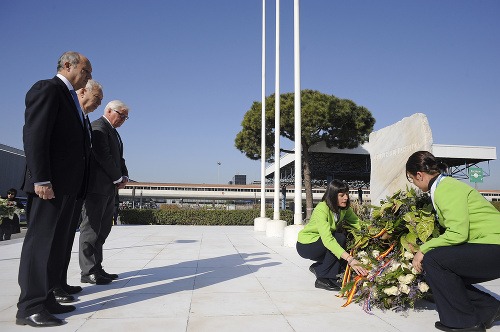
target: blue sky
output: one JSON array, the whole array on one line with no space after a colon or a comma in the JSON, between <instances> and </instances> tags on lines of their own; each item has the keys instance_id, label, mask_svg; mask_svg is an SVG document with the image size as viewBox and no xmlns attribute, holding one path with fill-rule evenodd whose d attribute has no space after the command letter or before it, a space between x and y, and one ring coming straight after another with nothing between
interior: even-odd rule
<instances>
[{"instance_id":1,"label":"blue sky","mask_svg":"<svg viewBox=\"0 0 500 332\"><path fill-rule=\"evenodd\" d=\"M92 61L94 78L104 86L104 104L90 115L91 121L101 116L106 103L113 99L121 99L131 107L130 118L119 130L125 145L125 156L131 177L139 181L198 183L227 183L236 174L246 174L248 182L260 179L260 162L249 160L234 147L234 138L241 128L240 123L253 102L261 99L261 0L104 1L88 0L77 4L61 0L0 1L0 42L2 46L0 66L0 143L22 149L22 132L25 93L35 81L55 76L57 58L66 50L75 50L84 54ZM434 142L440 144L495 146L499 152L500 94L500 0L422 0L418 1L390 0L301 0L301 87L350 99L370 110L376 120L375 131L417 112L426 114L432 129ZM293 0L281 0L281 92L293 92ZM267 0L267 95L274 92L274 42L275 2ZM491 175L478 187L486 189L500 189L500 161L492 161L489 168ZM293 147L291 142L283 142L284 147Z\"/></svg>"}]
</instances>

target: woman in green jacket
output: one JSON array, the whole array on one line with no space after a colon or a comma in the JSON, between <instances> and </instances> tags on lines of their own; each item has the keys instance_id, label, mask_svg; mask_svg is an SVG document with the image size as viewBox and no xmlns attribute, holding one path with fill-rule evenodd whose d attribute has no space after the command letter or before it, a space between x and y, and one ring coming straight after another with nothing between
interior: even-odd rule
<instances>
[{"instance_id":1,"label":"woman in green jacket","mask_svg":"<svg viewBox=\"0 0 500 332\"><path fill-rule=\"evenodd\" d=\"M339 290L340 286L336 282L340 271L341 263L340 259L345 259L357 274L366 275L367 271L344 249L346 242L346 228L359 228L360 219L355 214L350 207L349 193L349 189L346 183L338 180L333 180L328 186L322 200L315 208L309 222L298 234L298 241L296 245L297 251L301 257L315 261L315 263L310 266L309 270L314 273L317 278L314 287L329 290Z\"/></svg>"},{"instance_id":2,"label":"woman in green jacket","mask_svg":"<svg viewBox=\"0 0 500 332\"><path fill-rule=\"evenodd\" d=\"M500 319L500 302L491 295L476 288L472 285L500 278L500 212L475 189L460 181L443 175L447 167L427 151L419 151L410 156L406 164L406 172L408 180L424 192L429 191L439 223L445 231L438 237L433 238L421 245L419 250L415 255L412 263L417 272L425 272L425 278L432 290L440 320L434 326L442 331L484 331Z\"/></svg>"}]
</instances>

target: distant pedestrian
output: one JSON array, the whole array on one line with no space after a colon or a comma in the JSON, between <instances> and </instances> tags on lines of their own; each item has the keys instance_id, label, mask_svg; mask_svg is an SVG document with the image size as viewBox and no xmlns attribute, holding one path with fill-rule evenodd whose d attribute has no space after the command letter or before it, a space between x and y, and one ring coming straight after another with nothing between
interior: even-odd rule
<instances>
[{"instance_id":1,"label":"distant pedestrian","mask_svg":"<svg viewBox=\"0 0 500 332\"><path fill-rule=\"evenodd\" d=\"M12 219L8 217L4 217L0 226L0 241L9 240L11 239L11 236L14 230L14 226L19 224L19 218L17 214L14 214ZM17 189L12 188L7 191L7 206L14 206L19 209L23 209L24 207L20 201L16 199L17 193Z\"/></svg>"}]
</instances>

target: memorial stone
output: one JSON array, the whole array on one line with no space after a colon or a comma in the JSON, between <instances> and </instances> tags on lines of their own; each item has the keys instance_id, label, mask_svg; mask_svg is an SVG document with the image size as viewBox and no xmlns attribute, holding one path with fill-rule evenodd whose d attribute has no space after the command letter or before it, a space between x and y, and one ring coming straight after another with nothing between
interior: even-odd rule
<instances>
[{"instance_id":1,"label":"memorial stone","mask_svg":"<svg viewBox=\"0 0 500 332\"><path fill-rule=\"evenodd\" d=\"M409 156L413 153L420 150L424 150L432 152L432 133L426 115L421 113L416 113L394 124L371 133L369 137L369 141L368 148L370 153L371 165L371 178L370 183L371 199L372 205L380 205L380 201L391 195L400 189L405 190L409 183L406 178L405 169L406 162Z\"/></svg>"}]
</instances>

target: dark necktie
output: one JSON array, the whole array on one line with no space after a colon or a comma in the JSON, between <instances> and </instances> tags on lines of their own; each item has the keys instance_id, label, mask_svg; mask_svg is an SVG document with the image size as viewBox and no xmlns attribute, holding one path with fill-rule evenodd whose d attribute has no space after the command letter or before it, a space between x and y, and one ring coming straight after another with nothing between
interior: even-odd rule
<instances>
[{"instance_id":1,"label":"dark necktie","mask_svg":"<svg viewBox=\"0 0 500 332\"><path fill-rule=\"evenodd\" d=\"M120 135L119 135L117 130L115 128L114 130L115 132L119 142L120 155L123 156L123 145Z\"/></svg>"},{"instance_id":2,"label":"dark necktie","mask_svg":"<svg viewBox=\"0 0 500 332\"><path fill-rule=\"evenodd\" d=\"M85 118L85 125L87 129L90 143L92 142L92 127L89 119L87 115Z\"/></svg>"},{"instance_id":3,"label":"dark necktie","mask_svg":"<svg viewBox=\"0 0 500 332\"><path fill-rule=\"evenodd\" d=\"M83 126L83 115L78 99L76 92L74 90L70 90L70 92L73 98L73 100L77 109L78 114L81 122Z\"/></svg>"}]
</instances>

